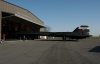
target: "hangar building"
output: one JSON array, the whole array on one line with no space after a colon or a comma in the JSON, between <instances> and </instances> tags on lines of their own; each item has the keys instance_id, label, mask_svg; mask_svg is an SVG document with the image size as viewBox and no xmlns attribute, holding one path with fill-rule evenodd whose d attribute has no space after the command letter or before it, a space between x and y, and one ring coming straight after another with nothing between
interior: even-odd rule
<instances>
[{"instance_id":1,"label":"hangar building","mask_svg":"<svg viewBox=\"0 0 100 64\"><path fill-rule=\"evenodd\" d=\"M29 11L23 8L10 3L3 0L0 0L0 41L2 39L2 35L5 34L6 35L6 39L19 39L17 38L24 36L20 34L17 34L21 32L21 33L28 32L26 33L35 32L40 32L40 30L43 31L40 29L44 27L44 23L37 17ZM32 37L33 39L32 35L28 35L30 34L26 35L28 39L29 38ZM34 36L34 38L37 38L37 36Z\"/></svg>"}]
</instances>

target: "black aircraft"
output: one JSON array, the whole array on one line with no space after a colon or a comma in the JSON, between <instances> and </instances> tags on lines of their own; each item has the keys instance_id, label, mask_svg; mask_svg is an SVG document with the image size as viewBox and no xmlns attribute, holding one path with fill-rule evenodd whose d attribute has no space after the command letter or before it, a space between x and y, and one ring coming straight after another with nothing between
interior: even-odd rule
<instances>
[{"instance_id":1,"label":"black aircraft","mask_svg":"<svg viewBox=\"0 0 100 64\"><path fill-rule=\"evenodd\" d=\"M90 34L89 36L90 29L89 31L89 26L84 25L80 25L82 26L76 28L73 32L37 32L25 33L26 32L20 34L29 34L37 36L49 36L58 37L62 37L63 41L66 41L66 38L70 39L74 39L77 40L86 38L91 36Z\"/></svg>"}]
</instances>

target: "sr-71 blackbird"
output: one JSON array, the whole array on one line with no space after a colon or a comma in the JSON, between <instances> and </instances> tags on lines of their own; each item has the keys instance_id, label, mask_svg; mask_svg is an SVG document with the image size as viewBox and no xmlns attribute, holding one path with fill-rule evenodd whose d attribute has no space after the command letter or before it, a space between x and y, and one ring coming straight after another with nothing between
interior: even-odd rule
<instances>
[{"instance_id":1,"label":"sr-71 blackbird","mask_svg":"<svg viewBox=\"0 0 100 64\"><path fill-rule=\"evenodd\" d=\"M39 36L49 36L58 37L62 37L63 41L66 41L66 38L73 39L77 40L86 38L91 36L90 34L89 36L90 29L89 31L89 26L84 25L80 25L82 26L76 28L73 32L39 32L25 33L21 33L24 34L29 34Z\"/></svg>"}]
</instances>

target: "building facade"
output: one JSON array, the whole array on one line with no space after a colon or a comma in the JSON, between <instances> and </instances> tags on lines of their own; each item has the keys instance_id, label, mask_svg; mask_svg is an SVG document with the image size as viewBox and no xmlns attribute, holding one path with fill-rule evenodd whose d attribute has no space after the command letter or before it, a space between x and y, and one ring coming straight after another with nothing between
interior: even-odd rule
<instances>
[{"instance_id":1,"label":"building facade","mask_svg":"<svg viewBox=\"0 0 100 64\"><path fill-rule=\"evenodd\" d=\"M19 33L25 33L23 32L27 33L27 37L30 38L29 33L32 32L30 33L34 32L38 32L43 31L40 29L44 27L44 22L43 22L37 17L32 13L29 11L25 9L20 7L8 2L1 0L0 1L0 41L2 39L2 35L5 34L7 39L11 39L15 38L15 39L23 36Z\"/></svg>"}]
</instances>

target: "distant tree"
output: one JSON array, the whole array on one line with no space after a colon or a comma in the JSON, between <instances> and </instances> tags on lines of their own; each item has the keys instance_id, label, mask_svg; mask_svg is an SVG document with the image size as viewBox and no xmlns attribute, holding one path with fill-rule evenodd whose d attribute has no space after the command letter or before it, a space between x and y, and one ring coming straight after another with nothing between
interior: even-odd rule
<instances>
[{"instance_id":1,"label":"distant tree","mask_svg":"<svg viewBox=\"0 0 100 64\"><path fill-rule=\"evenodd\" d=\"M50 32L51 31L51 27L46 25L44 31L46 32Z\"/></svg>"}]
</instances>

